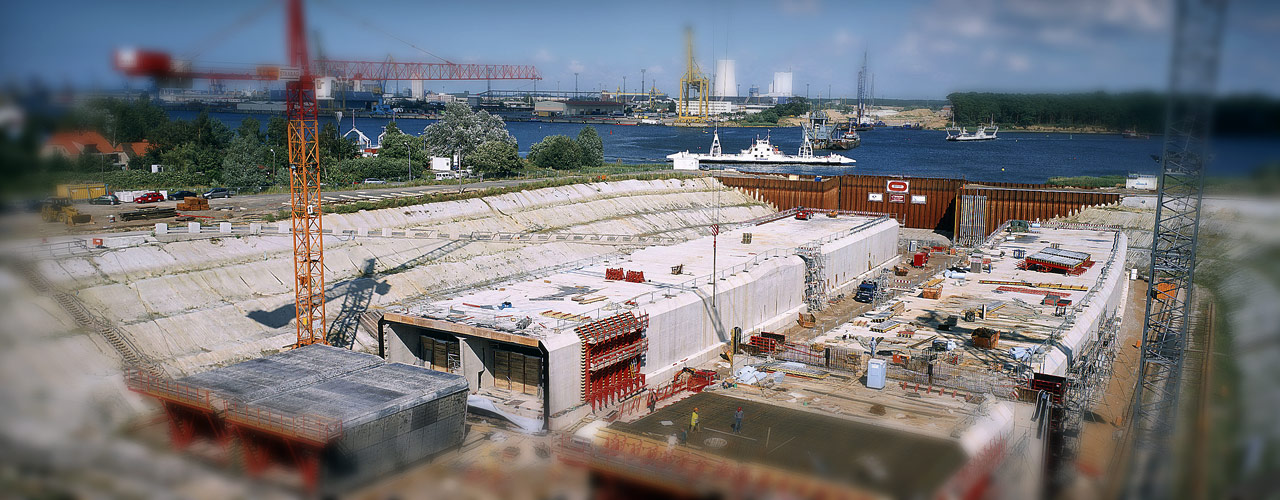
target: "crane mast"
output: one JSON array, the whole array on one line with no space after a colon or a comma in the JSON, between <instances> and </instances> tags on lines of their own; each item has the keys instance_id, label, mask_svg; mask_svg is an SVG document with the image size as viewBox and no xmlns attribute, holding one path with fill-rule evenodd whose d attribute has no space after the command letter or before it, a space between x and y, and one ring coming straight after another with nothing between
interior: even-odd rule
<instances>
[{"instance_id":1,"label":"crane mast","mask_svg":"<svg viewBox=\"0 0 1280 500\"><path fill-rule=\"evenodd\" d=\"M288 19L287 42L291 65L299 70L299 79L286 82L287 137L290 181L291 221L294 252L295 287L295 305L297 340L295 348L318 343L326 345L324 300L325 296L322 227L322 213L318 158L318 120L315 79L311 71L305 36L305 28L301 0L288 0Z\"/></svg>"}]
</instances>

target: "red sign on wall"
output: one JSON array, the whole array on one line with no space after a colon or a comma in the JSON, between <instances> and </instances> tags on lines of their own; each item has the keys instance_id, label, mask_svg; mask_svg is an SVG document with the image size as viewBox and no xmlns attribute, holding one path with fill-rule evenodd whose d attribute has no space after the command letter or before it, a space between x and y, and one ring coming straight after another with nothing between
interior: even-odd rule
<instances>
[{"instance_id":1,"label":"red sign on wall","mask_svg":"<svg viewBox=\"0 0 1280 500\"><path fill-rule=\"evenodd\" d=\"M889 193L889 203L906 203L906 194L898 193Z\"/></svg>"},{"instance_id":2,"label":"red sign on wall","mask_svg":"<svg viewBox=\"0 0 1280 500\"><path fill-rule=\"evenodd\" d=\"M904 180L887 180L886 191L893 193L907 193L909 190L909 182Z\"/></svg>"}]
</instances>

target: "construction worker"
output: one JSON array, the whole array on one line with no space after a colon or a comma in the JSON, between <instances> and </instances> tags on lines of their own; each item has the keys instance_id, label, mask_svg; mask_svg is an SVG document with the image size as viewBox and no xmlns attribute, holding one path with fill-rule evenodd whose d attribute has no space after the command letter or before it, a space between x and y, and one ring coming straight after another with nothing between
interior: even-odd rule
<instances>
[{"instance_id":1,"label":"construction worker","mask_svg":"<svg viewBox=\"0 0 1280 500\"><path fill-rule=\"evenodd\" d=\"M698 428L699 421L698 408L695 408L692 413L691 418L690 432L697 432Z\"/></svg>"},{"instance_id":2,"label":"construction worker","mask_svg":"<svg viewBox=\"0 0 1280 500\"><path fill-rule=\"evenodd\" d=\"M732 428L735 433L740 433L744 416L744 413L742 407L738 407L734 414L734 420Z\"/></svg>"}]
</instances>

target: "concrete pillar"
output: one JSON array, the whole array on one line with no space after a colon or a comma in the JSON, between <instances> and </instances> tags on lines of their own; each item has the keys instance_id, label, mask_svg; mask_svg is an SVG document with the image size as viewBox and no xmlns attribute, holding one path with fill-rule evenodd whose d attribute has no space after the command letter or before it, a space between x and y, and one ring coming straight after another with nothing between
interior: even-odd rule
<instances>
[{"instance_id":1,"label":"concrete pillar","mask_svg":"<svg viewBox=\"0 0 1280 500\"><path fill-rule=\"evenodd\" d=\"M422 366L421 355L421 331L413 326L400 324L389 324L385 326L386 362L396 362L418 366Z\"/></svg>"},{"instance_id":2,"label":"concrete pillar","mask_svg":"<svg viewBox=\"0 0 1280 500\"><path fill-rule=\"evenodd\" d=\"M188 222L188 232L191 234L199 234L201 230L201 226L199 222Z\"/></svg>"},{"instance_id":3,"label":"concrete pillar","mask_svg":"<svg viewBox=\"0 0 1280 500\"><path fill-rule=\"evenodd\" d=\"M231 222L219 222L219 233L230 234L232 231Z\"/></svg>"},{"instance_id":4,"label":"concrete pillar","mask_svg":"<svg viewBox=\"0 0 1280 500\"><path fill-rule=\"evenodd\" d=\"M488 349L489 341L485 339L463 338L460 343L460 353L462 374L467 379L470 390L477 390L483 387L491 387L495 384L489 360L492 356Z\"/></svg>"},{"instance_id":5,"label":"concrete pillar","mask_svg":"<svg viewBox=\"0 0 1280 500\"><path fill-rule=\"evenodd\" d=\"M249 234L260 234L262 231L262 223L250 223L249 228Z\"/></svg>"},{"instance_id":6,"label":"concrete pillar","mask_svg":"<svg viewBox=\"0 0 1280 500\"><path fill-rule=\"evenodd\" d=\"M155 235L159 236L168 234L168 223L155 223Z\"/></svg>"}]
</instances>

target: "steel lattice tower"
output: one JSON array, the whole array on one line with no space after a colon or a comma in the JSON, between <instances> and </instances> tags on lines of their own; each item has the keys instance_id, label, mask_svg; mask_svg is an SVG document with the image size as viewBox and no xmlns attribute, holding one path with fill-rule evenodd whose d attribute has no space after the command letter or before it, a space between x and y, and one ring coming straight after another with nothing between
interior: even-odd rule
<instances>
[{"instance_id":1,"label":"steel lattice tower","mask_svg":"<svg viewBox=\"0 0 1280 500\"><path fill-rule=\"evenodd\" d=\"M291 219L294 250L295 284L295 305L297 336L297 347L318 343L328 344L325 334L325 301L320 174L318 161L317 106L314 76L310 69L305 36L301 0L291 0L288 4L288 44L291 64L300 70L299 80L286 82L286 89L291 197Z\"/></svg>"},{"instance_id":2,"label":"steel lattice tower","mask_svg":"<svg viewBox=\"0 0 1280 500\"><path fill-rule=\"evenodd\" d=\"M1150 292L1147 296L1138 384L1135 390L1132 422L1135 439L1129 472L1131 479L1127 497L1132 498L1167 498L1171 479L1168 473L1172 465L1169 450L1177 413L1184 354L1193 306L1193 279L1206 159L1226 0L1178 0L1176 7L1166 127L1149 273Z\"/></svg>"}]
</instances>

